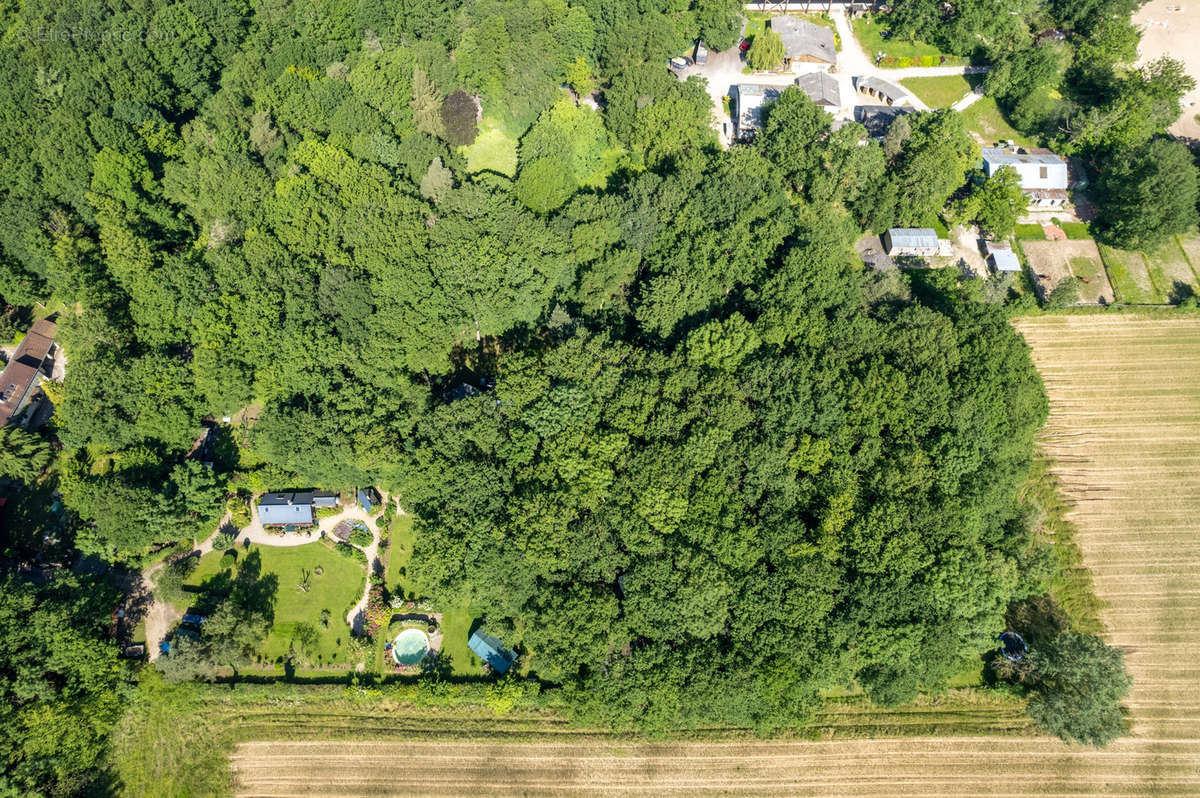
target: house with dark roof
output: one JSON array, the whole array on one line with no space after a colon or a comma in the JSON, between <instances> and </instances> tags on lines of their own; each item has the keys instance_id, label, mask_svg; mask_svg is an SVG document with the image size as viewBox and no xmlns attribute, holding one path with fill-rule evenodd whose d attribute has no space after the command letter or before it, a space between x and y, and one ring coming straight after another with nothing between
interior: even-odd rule
<instances>
[{"instance_id":1,"label":"house with dark roof","mask_svg":"<svg viewBox=\"0 0 1200 798\"><path fill-rule=\"evenodd\" d=\"M358 490L357 495L357 500L362 509L368 513L374 512L375 507L381 503L381 499L377 491L372 487L366 487Z\"/></svg>"},{"instance_id":2,"label":"house with dark roof","mask_svg":"<svg viewBox=\"0 0 1200 798\"><path fill-rule=\"evenodd\" d=\"M785 52L785 64L795 70L803 64L812 63L823 65L836 65L836 46L833 30L807 21L794 16L780 16L770 19L770 27L781 37Z\"/></svg>"},{"instance_id":3,"label":"house with dark roof","mask_svg":"<svg viewBox=\"0 0 1200 798\"><path fill-rule=\"evenodd\" d=\"M807 95L813 102L824 107L837 108L841 106L840 91L837 79L826 72L817 71L798 77L795 82L797 87Z\"/></svg>"},{"instance_id":4,"label":"house with dark roof","mask_svg":"<svg viewBox=\"0 0 1200 798\"><path fill-rule=\"evenodd\" d=\"M492 636L477 630L470 637L468 643L469 648L497 673L502 674L506 673L511 667L516 658L515 653L504 648L502 641Z\"/></svg>"},{"instance_id":5,"label":"house with dark roof","mask_svg":"<svg viewBox=\"0 0 1200 798\"><path fill-rule=\"evenodd\" d=\"M749 83L735 85L734 90L736 135L740 138L747 138L760 128L762 122L762 110L764 106L778 99L783 87Z\"/></svg>"},{"instance_id":6,"label":"house with dark roof","mask_svg":"<svg viewBox=\"0 0 1200 798\"><path fill-rule=\"evenodd\" d=\"M282 526L289 525L306 526L314 524L313 507L313 492L297 492L295 493L272 493L262 495L256 507L260 523L264 526Z\"/></svg>"},{"instance_id":7,"label":"house with dark roof","mask_svg":"<svg viewBox=\"0 0 1200 798\"><path fill-rule=\"evenodd\" d=\"M855 121L863 125L870 137L877 138L882 138L895 120L901 116L915 112L911 107L891 106L864 106L860 105L854 107L854 115Z\"/></svg>"},{"instance_id":8,"label":"house with dark roof","mask_svg":"<svg viewBox=\"0 0 1200 798\"><path fill-rule=\"evenodd\" d=\"M883 79L873 76L859 77L854 78L856 91L860 94L873 98L880 104L889 106L900 105L908 99L908 93L900 87Z\"/></svg>"},{"instance_id":9,"label":"house with dark roof","mask_svg":"<svg viewBox=\"0 0 1200 798\"><path fill-rule=\"evenodd\" d=\"M20 415L34 395L34 389L39 383L48 357L53 349L57 325L47 320L38 320L21 341L8 364L0 374L0 426L5 426Z\"/></svg>"}]
</instances>

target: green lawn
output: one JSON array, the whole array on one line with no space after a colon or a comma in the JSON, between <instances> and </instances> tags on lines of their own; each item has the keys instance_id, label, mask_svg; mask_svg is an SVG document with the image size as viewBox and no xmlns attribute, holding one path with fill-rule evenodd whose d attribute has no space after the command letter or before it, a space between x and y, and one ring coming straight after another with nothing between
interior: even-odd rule
<instances>
[{"instance_id":1,"label":"green lawn","mask_svg":"<svg viewBox=\"0 0 1200 798\"><path fill-rule=\"evenodd\" d=\"M1021 134L1008 123L992 97L983 97L961 112L965 128L983 141L985 146L990 146L1002 140L1013 140L1018 146L1029 147L1038 146L1034 140Z\"/></svg>"},{"instance_id":2,"label":"green lawn","mask_svg":"<svg viewBox=\"0 0 1200 798\"><path fill-rule=\"evenodd\" d=\"M350 608L362 594L365 577L365 568L355 560L343 557L322 541L295 547L276 547L252 545L248 550L238 546L239 562L255 552L261 557L262 575L275 574L278 581L275 597L274 624L260 651L265 667L288 653L297 624L309 623L318 632L318 642L311 654L300 656L316 666L339 666L349 664L351 655L348 645L350 630L345 619ZM214 551L203 557L185 584L202 588L205 582L221 575L220 560L223 553ZM320 622L323 609L329 609L330 615L328 628ZM308 591L299 589L305 571L308 575ZM319 567L324 571L319 575L314 572Z\"/></svg>"},{"instance_id":3,"label":"green lawn","mask_svg":"<svg viewBox=\"0 0 1200 798\"><path fill-rule=\"evenodd\" d=\"M1145 253L1152 282L1167 301L1174 302L1183 297L1196 294L1197 288L1197 277L1182 247L1179 239L1173 236L1162 246L1154 252Z\"/></svg>"},{"instance_id":4,"label":"green lawn","mask_svg":"<svg viewBox=\"0 0 1200 798\"><path fill-rule=\"evenodd\" d=\"M461 149L467 160L468 171L473 172L491 171L511 177L516 176L517 166L517 151L518 137L505 129L501 122L491 117L485 117L480 126L478 135L474 143Z\"/></svg>"},{"instance_id":5,"label":"green lawn","mask_svg":"<svg viewBox=\"0 0 1200 798\"><path fill-rule=\"evenodd\" d=\"M962 65L968 63L965 58L944 54L935 46L919 41L910 41L900 37L889 37L885 39L883 35L887 30L886 15L865 15L852 20L852 29L859 42L870 58L874 59L877 54L882 52L885 56L878 65L887 68L901 68L919 66Z\"/></svg>"},{"instance_id":6,"label":"green lawn","mask_svg":"<svg viewBox=\"0 0 1200 798\"><path fill-rule=\"evenodd\" d=\"M1162 304L1165 299L1151 279L1146 258L1142 253L1115 249L1101 244L1100 251L1114 290L1116 301L1137 304Z\"/></svg>"},{"instance_id":7,"label":"green lawn","mask_svg":"<svg viewBox=\"0 0 1200 798\"><path fill-rule=\"evenodd\" d=\"M438 596L423 596L434 600L434 611L442 613L441 629L444 634L442 652L449 655L452 672L457 675L482 675L480 661L472 654L467 646L471 624L481 613L473 611L467 599L448 604L438 600ZM385 579L386 586L393 595L402 595L406 598L413 597L422 597L422 589L408 577L407 569L415 540L414 517L398 515L392 522L389 538L389 551ZM382 642L377 648L382 656Z\"/></svg>"},{"instance_id":8,"label":"green lawn","mask_svg":"<svg viewBox=\"0 0 1200 798\"><path fill-rule=\"evenodd\" d=\"M1064 222L1059 225L1070 240L1087 240L1092 238L1088 224L1083 222Z\"/></svg>"},{"instance_id":9,"label":"green lawn","mask_svg":"<svg viewBox=\"0 0 1200 798\"><path fill-rule=\"evenodd\" d=\"M900 81L901 85L933 109L949 107L962 98L983 80L981 75L948 75L944 76L911 78Z\"/></svg>"},{"instance_id":10,"label":"green lawn","mask_svg":"<svg viewBox=\"0 0 1200 798\"><path fill-rule=\"evenodd\" d=\"M1035 240L1039 241L1046 240L1043 228L1037 224L1018 224L1016 227L1016 237L1020 240Z\"/></svg>"}]
</instances>

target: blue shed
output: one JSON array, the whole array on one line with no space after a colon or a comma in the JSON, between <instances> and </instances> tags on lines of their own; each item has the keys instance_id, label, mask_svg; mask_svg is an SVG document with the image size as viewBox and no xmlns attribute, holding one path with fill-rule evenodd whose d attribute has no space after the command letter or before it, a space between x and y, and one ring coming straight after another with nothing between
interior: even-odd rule
<instances>
[{"instance_id":1,"label":"blue shed","mask_svg":"<svg viewBox=\"0 0 1200 798\"><path fill-rule=\"evenodd\" d=\"M360 489L357 494L357 501L365 512L372 513L376 504L380 503L380 498L377 492L372 488L369 487Z\"/></svg>"},{"instance_id":2,"label":"blue shed","mask_svg":"<svg viewBox=\"0 0 1200 798\"><path fill-rule=\"evenodd\" d=\"M471 636L468 643L469 648L489 665L497 674L504 674L509 670L515 658L515 653L505 649L501 640L476 630Z\"/></svg>"}]
</instances>

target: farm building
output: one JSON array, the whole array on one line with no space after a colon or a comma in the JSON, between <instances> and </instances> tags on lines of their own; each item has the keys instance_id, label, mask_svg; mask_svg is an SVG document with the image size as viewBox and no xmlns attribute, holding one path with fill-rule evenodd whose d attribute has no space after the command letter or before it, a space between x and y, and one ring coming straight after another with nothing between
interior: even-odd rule
<instances>
[{"instance_id":1,"label":"farm building","mask_svg":"<svg viewBox=\"0 0 1200 798\"><path fill-rule=\"evenodd\" d=\"M1067 203L1068 172L1067 162L1061 157L1046 149L1039 148L1026 151L1022 149L983 148L982 155L984 173L990 176L1006 165L1018 173L1021 186L1034 208L1052 208L1061 207Z\"/></svg>"},{"instance_id":2,"label":"farm building","mask_svg":"<svg viewBox=\"0 0 1200 798\"><path fill-rule=\"evenodd\" d=\"M469 648L492 668L497 674L504 674L509 670L516 657L513 652L505 649L501 640L477 630L470 637L468 643Z\"/></svg>"},{"instance_id":3,"label":"farm building","mask_svg":"<svg viewBox=\"0 0 1200 798\"><path fill-rule=\"evenodd\" d=\"M840 107L840 92L837 79L825 72L814 72L796 78L796 86L818 105L835 108Z\"/></svg>"},{"instance_id":4,"label":"farm building","mask_svg":"<svg viewBox=\"0 0 1200 798\"><path fill-rule=\"evenodd\" d=\"M908 95L905 90L894 84L876 77L875 76L855 78L855 87L859 94L868 96L876 100L881 104L891 106L903 104L907 99Z\"/></svg>"},{"instance_id":5,"label":"farm building","mask_svg":"<svg viewBox=\"0 0 1200 798\"><path fill-rule=\"evenodd\" d=\"M778 98L781 91L781 87L758 84L737 84L736 89L736 134L740 137L748 136L758 129L761 123L761 111L763 107Z\"/></svg>"},{"instance_id":6,"label":"farm building","mask_svg":"<svg viewBox=\"0 0 1200 798\"><path fill-rule=\"evenodd\" d=\"M935 230L929 228L890 228L882 237L884 249L888 256L894 257L899 256L937 256L940 251L940 243Z\"/></svg>"},{"instance_id":7,"label":"farm building","mask_svg":"<svg viewBox=\"0 0 1200 798\"><path fill-rule=\"evenodd\" d=\"M34 393L34 388L39 384L45 362L52 351L57 328L55 324L47 320L38 320L21 341L8 364L0 374L0 426L4 426L18 417L28 404Z\"/></svg>"},{"instance_id":8,"label":"farm building","mask_svg":"<svg viewBox=\"0 0 1200 798\"><path fill-rule=\"evenodd\" d=\"M309 492L277 493L266 494L261 497L256 507L260 523L264 526L305 525L313 525L313 494Z\"/></svg>"},{"instance_id":9,"label":"farm building","mask_svg":"<svg viewBox=\"0 0 1200 798\"><path fill-rule=\"evenodd\" d=\"M1021 266L1017 256L1008 243L1004 242L985 242L986 259L989 265L996 273L1017 272L1021 271Z\"/></svg>"},{"instance_id":10,"label":"farm building","mask_svg":"<svg viewBox=\"0 0 1200 798\"><path fill-rule=\"evenodd\" d=\"M336 508L340 506L340 496L336 493L323 491L313 492L313 506L317 508Z\"/></svg>"},{"instance_id":11,"label":"farm building","mask_svg":"<svg viewBox=\"0 0 1200 798\"><path fill-rule=\"evenodd\" d=\"M770 27L782 38L785 54L785 63L793 70L806 63L832 65L836 63L836 46L833 32L828 28L791 16L781 16L770 19Z\"/></svg>"}]
</instances>

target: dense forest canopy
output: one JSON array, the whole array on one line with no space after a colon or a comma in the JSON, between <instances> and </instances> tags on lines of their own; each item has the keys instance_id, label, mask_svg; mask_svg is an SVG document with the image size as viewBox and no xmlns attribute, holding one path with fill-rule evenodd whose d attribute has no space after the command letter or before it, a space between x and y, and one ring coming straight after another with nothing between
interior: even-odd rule
<instances>
[{"instance_id":1,"label":"dense forest canopy","mask_svg":"<svg viewBox=\"0 0 1200 798\"><path fill-rule=\"evenodd\" d=\"M1024 346L980 288L949 273L866 272L851 247L863 231L928 220L951 200L990 220L1012 187L1002 179L971 194L979 147L951 110L912 115L874 141L859 124L840 126L795 88L781 94L754 144L720 150L704 84L671 76L664 60L701 36L716 50L736 43L741 7L726 0L307 2L33 0L5 9L0 88L0 299L7 318L54 306L70 367L55 393L56 486L77 523L69 540L51 541L36 524L11 526L2 543L6 561L29 561L50 545L136 567L162 546L212 530L227 491L380 484L418 517L412 574L436 596L470 596L494 631L527 654L537 676L567 689L584 716L617 724L734 723L766 730L803 723L824 689L856 682L888 705L936 687L992 645L1009 602L1036 589L1048 566L1015 499L1047 403ZM1113 186L1188 185L1178 145L1153 138L1169 121L1171 63L1129 70L1128 3L1024 3L1022 13L994 14L992 4L904 0L892 12L894 30L995 61L987 88L1024 121L1091 159L1114 159ZM22 724L120 688L115 666L99 655L90 683L37 686L17 663L0 672ZM5 751L12 786L68 794L96 756L89 748L57 772L36 727ZM186 458L204 417L257 419L211 471ZM72 606L71 583L3 590L7 625L44 597L47 625ZM506 168L471 166L505 131L517 141ZM1032 46L1042 23L1071 32L1067 45ZM1155 231L1192 219L1183 207L1156 210ZM28 659L45 643L14 636L6 649ZM1085 76L1078 96L1060 92L1065 74ZM19 462L5 475L33 483ZM455 399L464 381L486 389Z\"/></svg>"}]
</instances>

